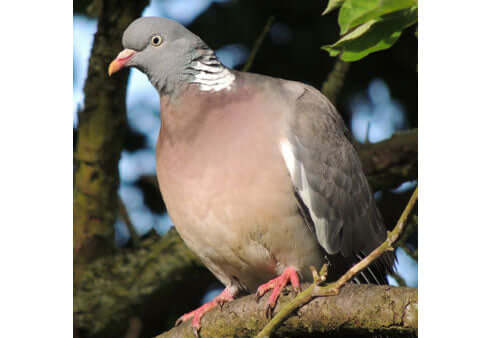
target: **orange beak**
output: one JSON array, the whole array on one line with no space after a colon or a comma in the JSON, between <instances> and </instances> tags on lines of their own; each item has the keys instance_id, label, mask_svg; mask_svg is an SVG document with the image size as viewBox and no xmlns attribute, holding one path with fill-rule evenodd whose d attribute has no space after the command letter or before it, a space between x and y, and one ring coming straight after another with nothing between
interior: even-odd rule
<instances>
[{"instance_id":1,"label":"orange beak","mask_svg":"<svg viewBox=\"0 0 500 338\"><path fill-rule=\"evenodd\" d=\"M110 76L125 67L129 59L134 55L135 55L136 51L129 49L124 49L124 50L120 52L116 58L109 64L108 71L108 75Z\"/></svg>"}]
</instances>

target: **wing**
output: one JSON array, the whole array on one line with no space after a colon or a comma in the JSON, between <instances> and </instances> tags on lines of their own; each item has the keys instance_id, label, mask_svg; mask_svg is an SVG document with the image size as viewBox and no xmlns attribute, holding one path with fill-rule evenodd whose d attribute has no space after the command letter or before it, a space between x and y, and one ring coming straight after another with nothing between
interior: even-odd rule
<instances>
[{"instance_id":1,"label":"wing","mask_svg":"<svg viewBox=\"0 0 500 338\"><path fill-rule=\"evenodd\" d=\"M344 257L353 257L355 261L368 254L386 238L386 230L379 212L357 153L348 136L349 132L341 117L327 98L314 88L299 83L287 81L284 85L295 100L289 115L286 119L285 135L280 144L282 153L302 209L309 214L318 241L327 253L331 255L340 254ZM381 269L388 271L392 265L392 259L387 255L381 263Z\"/></svg>"}]
</instances>

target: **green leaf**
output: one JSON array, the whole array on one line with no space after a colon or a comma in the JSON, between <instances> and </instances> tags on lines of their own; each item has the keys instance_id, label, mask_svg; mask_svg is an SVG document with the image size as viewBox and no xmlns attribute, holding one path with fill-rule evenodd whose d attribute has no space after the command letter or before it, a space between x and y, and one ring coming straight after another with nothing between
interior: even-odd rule
<instances>
[{"instance_id":1,"label":"green leaf","mask_svg":"<svg viewBox=\"0 0 500 338\"><path fill-rule=\"evenodd\" d=\"M353 40L368 32L373 25L379 21L380 20L371 20L357 27L352 31L348 34L345 35L332 46L336 47L346 42L347 41Z\"/></svg>"},{"instance_id":2,"label":"green leaf","mask_svg":"<svg viewBox=\"0 0 500 338\"><path fill-rule=\"evenodd\" d=\"M356 61L374 52L390 48L398 39L404 29L416 23L418 11L416 7L389 14L377 19L372 20L359 26L348 34L332 45L326 45L321 48L329 52L330 56L336 56L342 52L341 59L348 62Z\"/></svg>"},{"instance_id":3,"label":"green leaf","mask_svg":"<svg viewBox=\"0 0 500 338\"><path fill-rule=\"evenodd\" d=\"M341 29L341 36L351 29L368 21L390 13L409 8L417 4L417 0L346 0L339 12L338 22Z\"/></svg>"},{"instance_id":4,"label":"green leaf","mask_svg":"<svg viewBox=\"0 0 500 338\"><path fill-rule=\"evenodd\" d=\"M326 8L321 15L324 15L332 11L336 8L340 6L341 6L344 1L345 0L329 0L328 4Z\"/></svg>"}]
</instances>

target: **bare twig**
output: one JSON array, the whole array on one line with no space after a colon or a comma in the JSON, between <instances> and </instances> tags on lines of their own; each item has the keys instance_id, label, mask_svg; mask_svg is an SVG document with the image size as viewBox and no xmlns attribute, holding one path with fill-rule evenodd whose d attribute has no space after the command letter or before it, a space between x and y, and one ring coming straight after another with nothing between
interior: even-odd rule
<instances>
[{"instance_id":1,"label":"bare twig","mask_svg":"<svg viewBox=\"0 0 500 338\"><path fill-rule=\"evenodd\" d=\"M416 188L393 230L388 232L387 239L367 256L350 269L335 282L321 287L320 283L325 280L327 271L326 266L323 266L319 274L313 271L314 283L305 290L297 295L290 303L286 304L266 326L262 330L257 337L263 338L270 337L274 329L292 313L315 297L322 296L336 295L340 292L340 288L344 285L357 274L364 269L385 252L393 250L393 245L398 239L407 221L408 217L416 202L418 194L418 188Z\"/></svg>"},{"instance_id":2,"label":"bare twig","mask_svg":"<svg viewBox=\"0 0 500 338\"><path fill-rule=\"evenodd\" d=\"M126 226L129 232L131 241L133 247L138 247L140 244L140 239L130 218L126 207L121 197L119 196L118 195L119 213L121 219L122 219Z\"/></svg>"},{"instance_id":3,"label":"bare twig","mask_svg":"<svg viewBox=\"0 0 500 338\"><path fill-rule=\"evenodd\" d=\"M315 289L318 285L323 279L324 274L317 277L317 273L314 269L313 275L315 275L315 282L303 291L298 294L294 299L285 305L259 333L255 338L266 338L270 337L274 329L286 319L289 315L302 306L306 304L314 298L314 293ZM326 270L322 268L321 271Z\"/></svg>"},{"instance_id":4,"label":"bare twig","mask_svg":"<svg viewBox=\"0 0 500 338\"><path fill-rule=\"evenodd\" d=\"M406 254L410 256L413 260L418 261L418 250L416 249L412 249L408 247L407 242L408 238L418 229L418 222L417 217L415 214L412 219L408 223L404 231L397 242L394 246L396 247L400 247Z\"/></svg>"},{"instance_id":5,"label":"bare twig","mask_svg":"<svg viewBox=\"0 0 500 338\"><path fill-rule=\"evenodd\" d=\"M365 135L365 140L364 142L365 144L370 143L369 138L370 129L371 125L371 121L368 121L367 127Z\"/></svg>"},{"instance_id":6,"label":"bare twig","mask_svg":"<svg viewBox=\"0 0 500 338\"><path fill-rule=\"evenodd\" d=\"M243 73L249 71L253 63L257 53L264 39L271 27L274 21L274 16L270 16L267 22L262 31L257 39L254 44L251 52L246 63L242 69Z\"/></svg>"},{"instance_id":7,"label":"bare twig","mask_svg":"<svg viewBox=\"0 0 500 338\"><path fill-rule=\"evenodd\" d=\"M418 229L418 222L417 215L413 215L412 219L408 222L406 227L405 228L398 241L396 242L395 247L398 247L404 245L407 241L410 236Z\"/></svg>"}]
</instances>

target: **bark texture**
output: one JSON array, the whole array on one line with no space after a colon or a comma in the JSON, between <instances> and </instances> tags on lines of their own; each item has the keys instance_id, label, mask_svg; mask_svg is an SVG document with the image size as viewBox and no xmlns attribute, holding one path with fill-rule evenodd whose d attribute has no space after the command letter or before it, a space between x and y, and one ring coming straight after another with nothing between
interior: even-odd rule
<instances>
[{"instance_id":1,"label":"bark texture","mask_svg":"<svg viewBox=\"0 0 500 338\"><path fill-rule=\"evenodd\" d=\"M392 337L417 337L418 321L418 300L417 289L402 287L348 284L342 288L338 296L316 298L298 310L296 314L290 317L274 332L273 337L371 337L375 334L380 335L388 335ZM265 308L268 295L256 303L255 296L250 295L225 304L222 310L215 309L206 314L202 319L201 337L253 337L260 331L269 320L265 318ZM189 321L157 337L162 338L169 338L194 337ZM291 293L280 298L275 312L295 296Z\"/></svg>"},{"instance_id":2,"label":"bark texture","mask_svg":"<svg viewBox=\"0 0 500 338\"><path fill-rule=\"evenodd\" d=\"M75 157L74 198L74 256L77 262L84 263L104 254L110 253L113 247L113 226L117 213L117 189L119 184L118 163L123 144L123 139L126 122L125 95L129 71L125 70L110 79L107 74L107 66L121 49L121 35L130 22L139 16L149 1L147 0L131 1L106 0L108 1L95 1L93 5L99 15L97 31L92 49L84 91L85 98L84 107L78 114L78 136ZM76 265L77 271L80 266Z\"/></svg>"},{"instance_id":3,"label":"bark texture","mask_svg":"<svg viewBox=\"0 0 500 338\"><path fill-rule=\"evenodd\" d=\"M416 180L418 175L418 129L414 129L409 131L401 132L395 134L389 139L376 143L358 144L357 149L363 164L364 171L367 176L372 187L373 191L395 188L405 181Z\"/></svg>"},{"instance_id":4,"label":"bark texture","mask_svg":"<svg viewBox=\"0 0 500 338\"><path fill-rule=\"evenodd\" d=\"M164 237L152 235L141 241L139 248L124 248L112 255L104 256L95 260L82 272L74 303L74 319L81 337L100 337L123 336L131 318L135 316L147 319L151 323L143 323L145 327L171 327L179 314L189 311L198 305L200 300L210 284L214 283L215 279L192 252L185 245L173 227ZM159 332L143 332L143 336L151 336Z\"/></svg>"}]
</instances>

